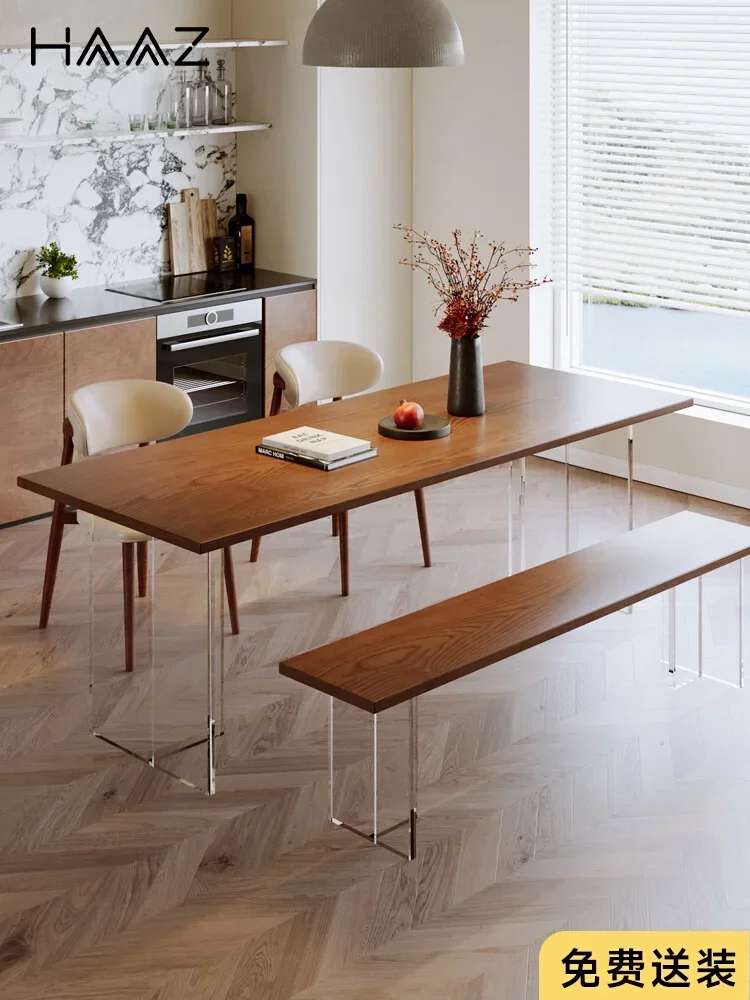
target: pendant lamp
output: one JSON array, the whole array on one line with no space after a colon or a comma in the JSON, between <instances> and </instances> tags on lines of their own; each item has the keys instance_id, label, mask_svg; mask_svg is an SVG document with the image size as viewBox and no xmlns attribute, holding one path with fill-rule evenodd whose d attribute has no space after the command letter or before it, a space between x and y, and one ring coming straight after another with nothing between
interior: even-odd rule
<instances>
[{"instance_id":1,"label":"pendant lamp","mask_svg":"<svg viewBox=\"0 0 750 1000\"><path fill-rule=\"evenodd\" d=\"M325 0L312 19L304 42L303 61L304 65L357 68L453 67L464 64L463 40L459 27L442 0Z\"/></svg>"}]
</instances>

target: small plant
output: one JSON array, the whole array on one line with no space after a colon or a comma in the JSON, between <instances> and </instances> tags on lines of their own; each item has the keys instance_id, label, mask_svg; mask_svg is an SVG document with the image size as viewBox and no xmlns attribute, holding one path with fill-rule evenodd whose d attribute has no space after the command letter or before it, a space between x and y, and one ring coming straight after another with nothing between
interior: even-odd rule
<instances>
[{"instance_id":1,"label":"small plant","mask_svg":"<svg viewBox=\"0 0 750 1000\"><path fill-rule=\"evenodd\" d=\"M38 266L35 270L41 270L43 276L54 279L68 277L78 279L78 263L75 256L62 252L57 242L53 242L38 251L36 258Z\"/></svg>"}]
</instances>

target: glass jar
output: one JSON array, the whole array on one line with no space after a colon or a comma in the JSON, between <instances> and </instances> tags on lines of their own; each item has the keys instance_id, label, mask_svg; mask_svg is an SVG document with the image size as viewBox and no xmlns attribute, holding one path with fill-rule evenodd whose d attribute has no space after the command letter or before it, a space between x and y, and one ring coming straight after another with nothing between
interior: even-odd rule
<instances>
[{"instance_id":1,"label":"glass jar","mask_svg":"<svg viewBox=\"0 0 750 1000\"><path fill-rule=\"evenodd\" d=\"M206 77L206 66L199 66L197 76L189 85L192 89L190 95L190 105L191 109L189 127L204 127L211 123L211 93L210 84Z\"/></svg>"},{"instance_id":2,"label":"glass jar","mask_svg":"<svg viewBox=\"0 0 750 1000\"><path fill-rule=\"evenodd\" d=\"M230 83L226 78L226 63L224 59L217 59L217 79L213 84L211 90L211 122L216 125L230 125L233 120L233 91Z\"/></svg>"},{"instance_id":3,"label":"glass jar","mask_svg":"<svg viewBox=\"0 0 750 1000\"><path fill-rule=\"evenodd\" d=\"M177 79L170 88L168 100L167 115L172 117L178 127L189 127L190 121L190 104L188 99L187 82L187 75L185 70L181 70Z\"/></svg>"}]
</instances>

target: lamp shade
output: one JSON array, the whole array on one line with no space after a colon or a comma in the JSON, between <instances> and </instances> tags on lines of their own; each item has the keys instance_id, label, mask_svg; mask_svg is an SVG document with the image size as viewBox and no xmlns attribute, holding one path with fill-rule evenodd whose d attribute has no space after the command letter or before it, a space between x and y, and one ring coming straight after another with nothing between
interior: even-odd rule
<instances>
[{"instance_id":1,"label":"lamp shade","mask_svg":"<svg viewBox=\"0 0 750 1000\"><path fill-rule=\"evenodd\" d=\"M464 61L463 39L459 27L442 0L325 0L312 19L304 42L303 59L304 65L358 68L388 68L445 67L462 65Z\"/></svg>"}]
</instances>

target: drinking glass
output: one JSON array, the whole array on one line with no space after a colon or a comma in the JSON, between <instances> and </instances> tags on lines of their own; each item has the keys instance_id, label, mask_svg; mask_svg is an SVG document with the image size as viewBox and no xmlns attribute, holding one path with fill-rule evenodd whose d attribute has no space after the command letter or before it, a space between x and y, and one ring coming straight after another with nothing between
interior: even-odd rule
<instances>
[{"instance_id":1,"label":"drinking glass","mask_svg":"<svg viewBox=\"0 0 750 1000\"><path fill-rule=\"evenodd\" d=\"M129 124L131 132L137 132L144 131L145 125L145 115L142 113L131 113L129 116Z\"/></svg>"},{"instance_id":2,"label":"drinking glass","mask_svg":"<svg viewBox=\"0 0 750 1000\"><path fill-rule=\"evenodd\" d=\"M163 124L166 126L167 130L173 130L179 128L179 118L177 110L170 110L163 115Z\"/></svg>"},{"instance_id":3,"label":"drinking glass","mask_svg":"<svg viewBox=\"0 0 750 1000\"><path fill-rule=\"evenodd\" d=\"M162 127L162 114L158 112L148 114L147 118L148 130L153 131L160 130Z\"/></svg>"}]
</instances>

